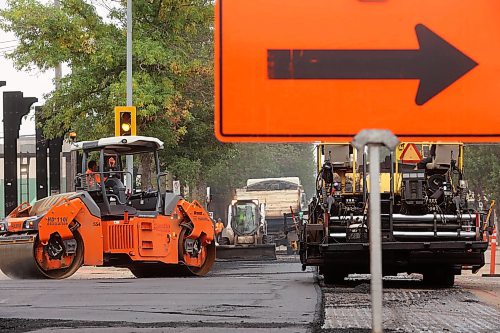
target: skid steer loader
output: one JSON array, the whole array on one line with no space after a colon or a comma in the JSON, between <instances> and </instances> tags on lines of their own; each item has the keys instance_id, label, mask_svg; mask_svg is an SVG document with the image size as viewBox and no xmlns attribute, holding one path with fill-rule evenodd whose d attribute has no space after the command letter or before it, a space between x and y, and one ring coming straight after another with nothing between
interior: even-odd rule
<instances>
[{"instance_id":1,"label":"skid steer loader","mask_svg":"<svg viewBox=\"0 0 500 333\"><path fill-rule=\"evenodd\" d=\"M228 209L228 221L227 227L223 229L219 245L217 248L217 259L223 259L246 260L271 260L276 259L275 243L270 243L270 239L267 234L267 224L265 218L265 204L259 204L259 200L233 200Z\"/></svg>"},{"instance_id":2,"label":"skid steer loader","mask_svg":"<svg viewBox=\"0 0 500 333\"><path fill-rule=\"evenodd\" d=\"M203 207L196 201L188 202L179 196L160 190L161 177L166 175L160 172L158 152L164 144L156 138L137 136L123 136L76 143L74 148L83 152L81 175L77 174L77 191L56 195L39 200L32 205L23 203L4 219L0 221L0 270L11 278L45 278L60 279L69 277L83 265L127 267L137 277L155 277L188 275L203 276L209 272L215 259L214 229L211 219ZM156 186L155 190L141 191L137 190L127 193L124 184L127 177L133 177L123 169L126 155L151 154L155 161ZM92 156L98 155L99 172L84 171ZM112 157L117 166L106 171L106 163Z\"/></svg>"}]
</instances>

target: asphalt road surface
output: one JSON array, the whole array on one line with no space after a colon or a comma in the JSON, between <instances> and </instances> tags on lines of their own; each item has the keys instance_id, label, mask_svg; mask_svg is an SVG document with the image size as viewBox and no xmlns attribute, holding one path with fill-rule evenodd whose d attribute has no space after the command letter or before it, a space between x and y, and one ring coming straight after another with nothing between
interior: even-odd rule
<instances>
[{"instance_id":1,"label":"asphalt road surface","mask_svg":"<svg viewBox=\"0 0 500 333\"><path fill-rule=\"evenodd\" d=\"M419 333L436 332L479 333L500 332L500 308L495 307L494 302L486 302L468 290L458 285L465 283L471 276L457 277L457 287L441 289L430 289L423 284L419 275L404 275L396 277L384 277L384 302L383 319L386 332L411 332ZM370 332L371 320L370 287L369 276L357 275L351 275L344 283L333 286L322 286L324 306L324 321L321 328L325 332ZM472 278L479 283L500 286L500 280L487 280L476 275Z\"/></svg>"},{"instance_id":2,"label":"asphalt road surface","mask_svg":"<svg viewBox=\"0 0 500 333\"><path fill-rule=\"evenodd\" d=\"M278 256L278 261L250 262L217 262L208 277L200 278L135 279L127 269L83 267L72 278L60 281L48 280L10 280L0 274L0 332L93 332L115 333L130 332L245 332L252 333L269 332L368 333L371 322L369 276L350 276L342 285L326 285L311 271L301 273L299 260L290 256ZM432 290L425 287L417 276L385 277L384 282L384 326L387 332L500 332L500 278L486 278L468 273L458 278L454 288Z\"/></svg>"},{"instance_id":3,"label":"asphalt road surface","mask_svg":"<svg viewBox=\"0 0 500 333\"><path fill-rule=\"evenodd\" d=\"M41 332L216 332L311 332L320 293L315 284L313 272L301 272L299 262L284 258L270 262L217 262L212 273L204 278L134 279L126 269L82 268L73 278L65 280L10 280L3 276L0 283L0 330L13 333L30 331Z\"/></svg>"}]
</instances>

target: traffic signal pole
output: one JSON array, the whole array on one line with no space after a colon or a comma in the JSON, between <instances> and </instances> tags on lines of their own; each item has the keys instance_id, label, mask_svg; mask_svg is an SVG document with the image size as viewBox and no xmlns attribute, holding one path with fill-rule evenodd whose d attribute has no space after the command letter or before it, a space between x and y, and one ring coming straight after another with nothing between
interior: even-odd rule
<instances>
[{"instance_id":1,"label":"traffic signal pole","mask_svg":"<svg viewBox=\"0 0 500 333\"><path fill-rule=\"evenodd\" d=\"M133 100L132 96L133 92L132 87L132 0L127 0L127 36L126 59L126 71L127 75L126 90L127 106L133 106ZM133 155L126 155L126 165L127 169L126 184L127 191L132 191L133 165Z\"/></svg>"},{"instance_id":2,"label":"traffic signal pole","mask_svg":"<svg viewBox=\"0 0 500 333\"><path fill-rule=\"evenodd\" d=\"M28 115L32 104L39 100L34 97L24 97L22 91L10 91L8 92L3 92L3 116L4 138L4 157L3 166L4 170L5 216L12 212L13 209L17 207L18 203L18 181L17 146L19 135L19 131L23 116Z\"/></svg>"}]
</instances>

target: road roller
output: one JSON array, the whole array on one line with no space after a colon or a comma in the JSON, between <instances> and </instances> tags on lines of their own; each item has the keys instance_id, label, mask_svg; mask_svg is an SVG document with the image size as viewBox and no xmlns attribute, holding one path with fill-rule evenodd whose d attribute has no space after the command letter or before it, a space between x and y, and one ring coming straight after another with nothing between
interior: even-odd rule
<instances>
[{"instance_id":1,"label":"road roller","mask_svg":"<svg viewBox=\"0 0 500 333\"><path fill-rule=\"evenodd\" d=\"M81 172L76 174L74 192L58 194L38 200L32 204L22 203L0 222L0 270L10 278L30 279L37 278L62 279L72 276L82 265L126 267L137 277L202 276L209 272L215 260L214 225L205 209L197 201L189 202L180 196L165 190L165 173L161 172L159 150L163 149L163 143L155 138L139 136L119 136L75 143L72 149L82 155ZM137 182L129 191L124 184L133 177L124 167L127 155L136 155L149 154L154 164L150 166L151 182L140 189Z\"/></svg>"}]
</instances>

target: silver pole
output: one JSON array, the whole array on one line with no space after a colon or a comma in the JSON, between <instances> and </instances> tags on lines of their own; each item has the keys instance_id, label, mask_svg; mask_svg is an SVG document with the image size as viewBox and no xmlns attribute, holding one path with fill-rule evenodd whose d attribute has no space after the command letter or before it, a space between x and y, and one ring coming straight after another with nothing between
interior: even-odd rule
<instances>
[{"instance_id":1,"label":"silver pole","mask_svg":"<svg viewBox=\"0 0 500 333\"><path fill-rule=\"evenodd\" d=\"M127 88L126 94L127 102L127 106L133 106L132 89L132 0L127 0L127 38L126 61L126 68L127 76L126 80L127 80L126 84Z\"/></svg>"},{"instance_id":2,"label":"silver pole","mask_svg":"<svg viewBox=\"0 0 500 333\"><path fill-rule=\"evenodd\" d=\"M380 157L380 146L377 144L369 144L369 158L370 162L369 166L370 182L369 205L369 227L370 249L370 262L371 284L372 320L372 333L383 333L382 316L383 298L382 287L382 257L381 234L381 219L380 214L381 210L380 193Z\"/></svg>"},{"instance_id":3,"label":"silver pole","mask_svg":"<svg viewBox=\"0 0 500 333\"><path fill-rule=\"evenodd\" d=\"M54 71L54 76L55 74L54 80L55 90L59 89L60 85L60 81L62 77L62 65L63 64L59 63L55 66ZM71 190L68 188L68 184L73 184L73 179L75 178L68 179L72 176L67 173L66 174L66 192L68 192ZM60 7L60 1L58 0L54 0L54 7L57 9L61 8ZM73 161L71 161L71 168L74 169L77 168L73 166ZM59 191L62 192L62 188L60 185Z\"/></svg>"},{"instance_id":4,"label":"silver pole","mask_svg":"<svg viewBox=\"0 0 500 333\"><path fill-rule=\"evenodd\" d=\"M56 65L55 70L55 84L56 90L59 86L59 82L62 76L62 68L61 63L60 63ZM60 7L60 1L58 0L54 0L54 5L56 9L59 9Z\"/></svg>"},{"instance_id":5,"label":"silver pole","mask_svg":"<svg viewBox=\"0 0 500 333\"><path fill-rule=\"evenodd\" d=\"M132 0L127 0L127 37L126 60L126 64L127 80L126 84L127 88L126 90L127 106L133 106L132 74ZM133 155L127 155L126 158L127 171L126 182L126 187L128 191L132 191L133 165Z\"/></svg>"},{"instance_id":6,"label":"silver pole","mask_svg":"<svg viewBox=\"0 0 500 333\"><path fill-rule=\"evenodd\" d=\"M383 333L383 324L382 315L383 305L382 282L382 255L381 222L380 183L380 147L385 146L393 152L399 141L395 135L391 132L387 130L381 130L374 129L370 130L363 130L356 135L353 141L353 145L360 151L368 147L369 158L370 162L369 171L370 176L369 211L369 222L370 256L371 288L372 316L372 333Z\"/></svg>"}]
</instances>

